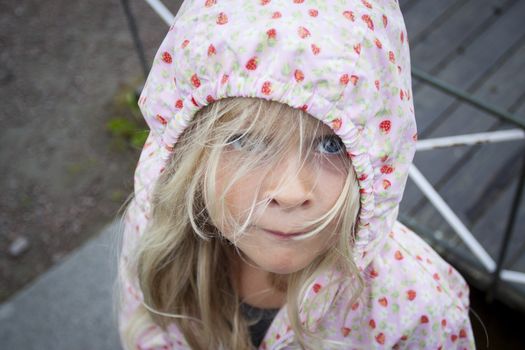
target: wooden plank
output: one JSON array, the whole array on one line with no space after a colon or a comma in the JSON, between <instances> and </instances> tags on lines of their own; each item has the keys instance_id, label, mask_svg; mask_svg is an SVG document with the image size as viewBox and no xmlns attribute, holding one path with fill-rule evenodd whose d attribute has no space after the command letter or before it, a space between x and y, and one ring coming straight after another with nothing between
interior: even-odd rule
<instances>
[{"instance_id":1,"label":"wooden plank","mask_svg":"<svg viewBox=\"0 0 525 350\"><path fill-rule=\"evenodd\" d=\"M403 10L407 8L405 7L407 7L409 3L414 2L414 0L399 0L398 2L400 7Z\"/></svg>"},{"instance_id":2,"label":"wooden plank","mask_svg":"<svg viewBox=\"0 0 525 350\"><path fill-rule=\"evenodd\" d=\"M441 194L453 208L459 212L467 212L473 206L472 202L480 198L483 191L489 184L496 171L501 168L516 151L519 145L516 141L497 145L486 145L470 147L458 147L447 149L422 152L416 155L416 164L440 190ZM482 100L487 101L503 108L509 108L522 96L525 83L525 74L521 74L525 69L525 40L515 53L478 89L476 96ZM466 104L461 104L451 115L447 122L437 127L433 132L433 137L438 137L450 135L453 129L453 134L466 134L494 129L509 128L513 126L503 127L499 120ZM410 215L414 215L416 209L420 210L424 204L420 195L406 200ZM475 186L469 186L471 174L476 174ZM468 219L471 224L476 213L471 211L472 215L468 215L463 219Z\"/></svg>"},{"instance_id":3,"label":"wooden plank","mask_svg":"<svg viewBox=\"0 0 525 350\"><path fill-rule=\"evenodd\" d=\"M422 0L415 2L416 1L411 2L407 1L405 8L401 7L403 14L407 30L407 34L409 42L418 37L423 32L433 25L433 22L449 9L452 6L459 1L466 1L464 0L441 0L437 1L433 0Z\"/></svg>"},{"instance_id":4,"label":"wooden plank","mask_svg":"<svg viewBox=\"0 0 525 350\"><path fill-rule=\"evenodd\" d=\"M447 17L445 22L441 24L439 28L434 29L422 38L417 43L411 42L412 46L411 55L412 61L416 67L429 73L433 73L438 70L443 63L467 45L471 38L487 28L490 23L498 18L495 14L496 9L503 9L509 6L514 0L503 1L501 0L469 0ZM417 36L421 37L421 33Z\"/></svg>"},{"instance_id":5,"label":"wooden plank","mask_svg":"<svg viewBox=\"0 0 525 350\"><path fill-rule=\"evenodd\" d=\"M501 16L490 31L486 32L467 48L464 55L460 56L446 67L440 74L446 77L461 88L470 88L472 92L479 90L480 85L490 77L486 73L491 71L491 66L497 63L501 64L506 51L518 42L525 33L525 26L518 27L522 16L517 15L521 10L525 11L525 2L520 2L513 6L511 10ZM453 98L428 87L425 87L416 92L415 98L417 123L420 134L426 134L430 136L434 136L433 130L438 130L439 122L449 116L460 105ZM422 165L421 160L425 155L416 155L415 165L423 169L429 180L432 184L436 184L445 170L442 163L431 161ZM405 206L412 210L417 204L421 197L420 193L407 192L404 199ZM438 151L450 157L455 157L459 159L461 155L460 151L453 150L445 153ZM453 77L463 75L462 71L470 71L470 76L464 77L459 81ZM482 48L486 49L491 44L492 48L485 55L479 56ZM447 130L446 135L457 134L457 127ZM477 64L473 63L477 57ZM472 65L478 67L473 70ZM442 159L440 154L435 154ZM476 123L480 123L477 117ZM427 128L432 126L432 130ZM438 122L433 124L434 120Z\"/></svg>"},{"instance_id":6,"label":"wooden plank","mask_svg":"<svg viewBox=\"0 0 525 350\"><path fill-rule=\"evenodd\" d=\"M509 170L514 168L513 164L519 156L523 145L523 141L515 141L495 145L491 144L462 150L466 157L471 157L467 160L461 160L459 164L454 164L454 168L458 168L463 164L465 164L456 174L443 184L441 194L452 202L457 202L456 207L458 211L464 212L471 223L476 223L477 217L485 214L477 208L483 208L483 201L497 194L492 188L499 190L508 185L508 179ZM482 86L479 97L487 101L508 109L518 101L525 90L525 59L525 39L520 48L504 66L499 69L493 77ZM472 118L469 114L470 107L463 105L453 115L449 124L453 124L452 127L461 130L461 125L467 125L472 122ZM469 187L469 197L455 195L456 189L468 181L474 174L476 181ZM489 129L513 128L513 126L501 122L492 117ZM481 123L477 123L471 128L479 128ZM497 86L497 90L493 89Z\"/></svg>"},{"instance_id":7,"label":"wooden plank","mask_svg":"<svg viewBox=\"0 0 525 350\"><path fill-rule=\"evenodd\" d=\"M525 272L525 193L523 191L520 205L517 214L517 221L513 230L513 234L509 248L509 253L507 257L508 268L512 268L518 271ZM525 101L523 100L521 106L517 112L518 115L525 116ZM509 187L509 194L505 194L504 196L512 196L515 194L510 192L510 185ZM481 228L484 223L480 221L479 225ZM498 202L494 205L498 206Z\"/></svg>"},{"instance_id":8,"label":"wooden plank","mask_svg":"<svg viewBox=\"0 0 525 350\"><path fill-rule=\"evenodd\" d=\"M454 86L474 92L481 82L486 79L492 67L497 64L507 50L518 42L525 33L525 27L523 23L523 13L525 13L525 1L517 2L506 12L500 16L490 29L474 40L470 46L466 47L463 54L455 53L449 62L436 76ZM414 101L416 105L416 111L418 119L418 128L422 136L432 135L430 126L434 127L433 123L437 118L441 121L446 120L445 114L455 99L427 86L420 88L416 89Z\"/></svg>"},{"instance_id":9,"label":"wooden plank","mask_svg":"<svg viewBox=\"0 0 525 350\"><path fill-rule=\"evenodd\" d=\"M507 214L501 216L495 215L494 208L498 205L503 206L508 214L509 208L506 203L502 204L497 204L507 191L516 181L516 174L519 170L519 160L523 147L523 143L517 143L512 143L514 153L506 157L504 151L512 144L499 144L484 146L486 155L494 160L500 158L507 158L508 167L498 172L485 163L484 171L472 171L471 177L465 176L463 178L465 182L463 187L456 182L446 188L451 192L457 192L455 195L443 196L445 200L466 226L470 228L474 235L478 240L487 250L493 257L499 251L500 243L504 228L502 223L506 222ZM493 190L487 198L483 198L484 202L477 204L483 207L483 211L479 217L474 221L469 221L468 211L460 204L464 201L469 201L474 207L477 203L471 203L472 199L471 192L474 192L478 182L481 178L488 183L494 183ZM448 225L444 223L442 219L436 216L436 210L429 205L425 205L424 208L416 213L417 219L432 227L443 231L450 230ZM468 170L473 170L471 166Z\"/></svg>"},{"instance_id":10,"label":"wooden plank","mask_svg":"<svg viewBox=\"0 0 525 350\"><path fill-rule=\"evenodd\" d=\"M519 173L524 156L522 153L519 153L519 159L511 165L513 166L507 171L513 175L503 193L496 199L488 212L480 218L473 228L477 232L482 233L480 242L490 250L496 257L499 252L511 207L516 191ZM520 208L519 208L517 221L509 247L509 252L507 255L509 258L518 253L525 244L525 197L522 197ZM525 272L525 254L521 254L521 256L512 267L519 271ZM517 112L520 116L525 114L525 103L523 103ZM520 144L522 151L525 144L523 140Z\"/></svg>"},{"instance_id":11,"label":"wooden plank","mask_svg":"<svg viewBox=\"0 0 525 350\"><path fill-rule=\"evenodd\" d=\"M475 164L469 164L461 176L456 176L455 181L450 181L440 192L444 199L467 227L471 228L475 236L491 253L496 253L499 246L498 242L503 232L503 226L495 226L490 224L503 220L493 211L494 207L503 205L497 202L512 185L516 179L516 175L519 171L519 162L522 157L523 147L523 142L513 142L513 143L485 145L481 148L477 156L484 159L476 160ZM414 217L435 229L448 230L448 225L442 219L437 217L435 209L426 203L421 206L422 210L415 212ZM487 224L485 219L489 219L489 224Z\"/></svg>"},{"instance_id":12,"label":"wooden plank","mask_svg":"<svg viewBox=\"0 0 525 350\"><path fill-rule=\"evenodd\" d=\"M486 23L488 14L493 14L493 8L497 7L500 8L508 6L509 1L495 0L485 1L481 2L481 7L479 0L471 0L464 6L459 9L458 14L452 14L447 22L438 27L429 35L428 39L417 44L412 47L412 61L414 65L422 68L431 72L434 70L436 64L447 58L451 59L450 52L455 52L459 45L464 45L463 40L471 36L474 29L469 31L467 28L477 28L484 23ZM428 30L425 28L410 28L412 23L409 16L425 16L424 12L429 10L429 8L420 6L421 11L414 11L406 13L408 17L409 37L413 29L419 30L415 33L416 37L421 31ZM424 129L420 120L425 110L426 101L420 99L416 95L416 117L419 130ZM414 203L409 197L416 196L416 198L422 198L418 195L419 191L409 182L407 187L405 203ZM443 6L441 13L443 13L447 8ZM414 87L417 87L417 80L414 80ZM455 3L449 2L447 6L451 6ZM416 160L421 156L416 155ZM448 154L447 150L442 153ZM429 57L434 58L429 61Z\"/></svg>"},{"instance_id":13,"label":"wooden plank","mask_svg":"<svg viewBox=\"0 0 525 350\"><path fill-rule=\"evenodd\" d=\"M523 155L524 141L503 144L483 145L484 149L477 156L473 165L468 167L465 171L472 171L472 178L467 175L462 176L465 182L470 180L470 184L462 187L456 182L449 184L443 196L456 213L471 230L483 247L496 259L502 245L502 241L515 191ZM449 226L433 207L427 204L417 214L417 220L423 223L434 231L441 231L448 241L457 243L457 237ZM514 256L525 244L525 198L523 198L521 207L518 216L518 220L511 243L508 256ZM477 194L479 199L486 202L475 203L476 198L472 194L476 192L478 185L485 178L492 182L485 183L488 192ZM525 271L525 259L521 257L515 268ZM469 210L476 212L476 220L469 225ZM492 163L504 163L505 166L499 169L494 167ZM525 103L522 103L522 109L517 113L525 114ZM481 165L485 167L484 172L473 167ZM477 205L485 207L483 212L479 213ZM463 202L468 202L471 207L461 206ZM485 157L485 161L477 159ZM506 152L512 147L512 152ZM454 197L450 193L457 194Z\"/></svg>"},{"instance_id":14,"label":"wooden plank","mask_svg":"<svg viewBox=\"0 0 525 350\"><path fill-rule=\"evenodd\" d=\"M406 12L413 6L418 2L421 0L399 0L399 4L401 9L403 13Z\"/></svg>"}]
</instances>

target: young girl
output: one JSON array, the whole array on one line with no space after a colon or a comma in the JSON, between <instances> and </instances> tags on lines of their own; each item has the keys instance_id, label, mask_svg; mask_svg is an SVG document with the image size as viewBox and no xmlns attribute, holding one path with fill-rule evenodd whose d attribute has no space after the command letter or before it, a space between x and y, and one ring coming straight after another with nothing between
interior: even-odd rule
<instances>
[{"instance_id":1,"label":"young girl","mask_svg":"<svg viewBox=\"0 0 525 350\"><path fill-rule=\"evenodd\" d=\"M139 104L151 130L135 172L135 196L127 208L119 277L121 294L120 333L125 349L364 349L385 348L432 349L472 349L474 345L468 313L468 288L461 276L416 235L396 220L417 138L412 101L409 51L404 23L396 1L246 0L185 1L157 54Z\"/></svg>"}]
</instances>

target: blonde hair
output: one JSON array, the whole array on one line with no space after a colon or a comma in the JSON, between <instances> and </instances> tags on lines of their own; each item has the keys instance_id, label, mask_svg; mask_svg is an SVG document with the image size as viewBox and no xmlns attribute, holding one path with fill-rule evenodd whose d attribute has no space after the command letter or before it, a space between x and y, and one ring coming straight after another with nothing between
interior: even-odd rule
<instances>
[{"instance_id":1,"label":"blonde hair","mask_svg":"<svg viewBox=\"0 0 525 350\"><path fill-rule=\"evenodd\" d=\"M262 165L272 164L285 156L291 143L297 143L301 157L305 162L313 148L307 144L325 125L305 112L280 103L256 98L233 97L219 100L198 111L176 144L172 158L159 178L152 195L152 211L149 223L134 252L134 269L144 296L144 306L140 306L124 334L125 341L132 345L141 325L153 322L164 329L174 321L192 349L252 349L247 323L240 311L239 296L231 278L231 265L236 249L217 229L219 223L229 223L240 235L252 218L255 206L265 206L269 202L255 203L244 222L237 222L224 205L224 194L238 179ZM306 237L316 234L332 222L336 222L335 244L314 259L307 267L288 275L270 274L270 282L278 289L286 292L287 312L296 341L304 349L317 336L299 319L299 312L306 289L316 276L330 268L337 268L350 283L353 302L361 292L364 285L352 258L355 223L359 209L359 191L355 174L349 158L343 152L347 172L343 191L332 209L316 221L304 223L310 231ZM247 135L242 146L249 150L239 164L221 196L216 197L215 179L221 155L234 141Z\"/></svg>"}]
</instances>

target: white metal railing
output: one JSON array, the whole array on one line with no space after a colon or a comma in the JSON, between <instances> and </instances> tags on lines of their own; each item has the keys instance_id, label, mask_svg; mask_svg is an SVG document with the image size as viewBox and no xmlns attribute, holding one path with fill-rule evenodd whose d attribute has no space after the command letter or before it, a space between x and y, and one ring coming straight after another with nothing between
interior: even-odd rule
<instances>
[{"instance_id":1,"label":"white metal railing","mask_svg":"<svg viewBox=\"0 0 525 350\"><path fill-rule=\"evenodd\" d=\"M496 263L474 236L433 187L430 183L412 163L409 170L409 176L429 201L443 217L464 243L487 270L492 273L496 270ZM481 143L493 143L525 139L525 132L520 129L509 130L461 135L446 137L421 140L417 141L416 151L426 151L439 148L480 144ZM500 278L507 281L525 284L525 273L516 271L502 270L500 274Z\"/></svg>"},{"instance_id":2,"label":"white metal railing","mask_svg":"<svg viewBox=\"0 0 525 350\"><path fill-rule=\"evenodd\" d=\"M175 17L165 6L161 1L157 0L145 0L153 9L163 20L169 27L173 22L175 18Z\"/></svg>"},{"instance_id":3,"label":"white metal railing","mask_svg":"<svg viewBox=\"0 0 525 350\"><path fill-rule=\"evenodd\" d=\"M491 272L495 271L496 265L495 261L490 256L459 218L442 198L439 194L429 182L413 164L409 167L409 176L432 204L455 231L462 240L473 253L482 263L487 270Z\"/></svg>"},{"instance_id":4,"label":"white metal railing","mask_svg":"<svg viewBox=\"0 0 525 350\"><path fill-rule=\"evenodd\" d=\"M417 151L424 151L438 148L447 147L467 145L472 145L484 143L491 143L523 139L525 138L525 132L520 129L512 129L508 130L471 134L428 139L422 140L418 140L416 148Z\"/></svg>"}]
</instances>

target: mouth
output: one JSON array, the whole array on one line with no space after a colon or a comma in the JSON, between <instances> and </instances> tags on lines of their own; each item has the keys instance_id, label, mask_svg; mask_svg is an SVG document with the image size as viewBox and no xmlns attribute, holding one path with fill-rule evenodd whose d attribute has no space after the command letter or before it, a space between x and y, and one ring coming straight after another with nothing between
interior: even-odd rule
<instances>
[{"instance_id":1,"label":"mouth","mask_svg":"<svg viewBox=\"0 0 525 350\"><path fill-rule=\"evenodd\" d=\"M289 232L287 233L278 231L263 229L261 230L270 235L280 239L289 239L300 236L305 234L307 232Z\"/></svg>"}]
</instances>

